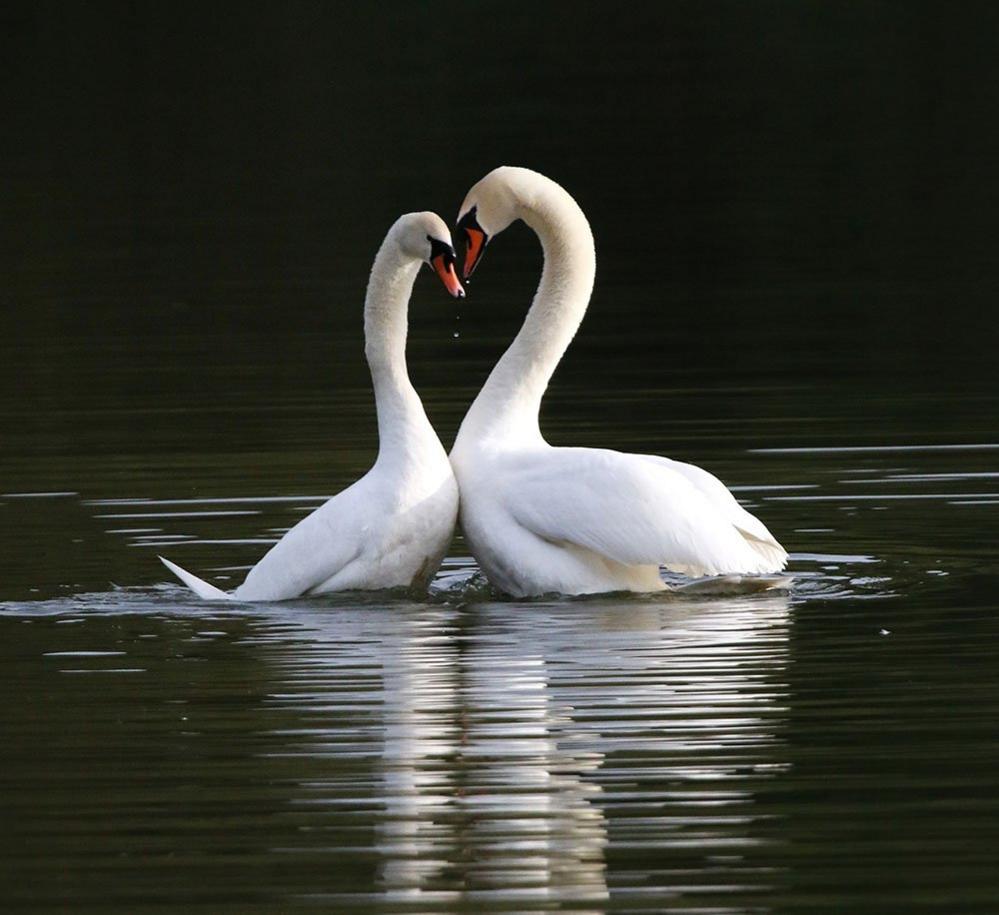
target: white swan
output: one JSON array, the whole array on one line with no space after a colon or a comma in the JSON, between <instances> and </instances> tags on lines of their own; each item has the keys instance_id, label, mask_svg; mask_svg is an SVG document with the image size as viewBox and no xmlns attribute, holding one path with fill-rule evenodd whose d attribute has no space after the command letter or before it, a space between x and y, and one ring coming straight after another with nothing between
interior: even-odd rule
<instances>
[{"instance_id":1,"label":"white swan","mask_svg":"<svg viewBox=\"0 0 999 915\"><path fill-rule=\"evenodd\" d=\"M390 229L374 261L367 288L364 311L365 351L373 382L378 423L379 451L375 464L367 474L298 523L251 570L243 583L231 595L159 557L197 595L205 599L278 600L342 590L424 586L439 566L452 537L458 506L458 490L447 456L410 381L405 358L408 301L421 263L429 262L454 297L465 295L454 269L454 253L446 224L435 214L427 212L404 215Z\"/></svg>"},{"instance_id":2,"label":"white swan","mask_svg":"<svg viewBox=\"0 0 999 915\"><path fill-rule=\"evenodd\" d=\"M646 592L664 589L659 566L691 575L772 573L786 566L787 553L758 519L743 509L719 479L695 466L652 455L637 455L602 449L551 447L539 432L539 405L554 370L578 328L592 292L596 255L588 221L572 197L554 181L528 169L504 167L492 171L470 190L459 212L458 230L466 242L465 279L473 272L488 241L520 218L538 234L545 255L541 281L520 332L494 368L463 421L450 456L461 493L460 523L474 556L494 585L515 597L554 592L576 594L624 590Z\"/></svg>"}]
</instances>

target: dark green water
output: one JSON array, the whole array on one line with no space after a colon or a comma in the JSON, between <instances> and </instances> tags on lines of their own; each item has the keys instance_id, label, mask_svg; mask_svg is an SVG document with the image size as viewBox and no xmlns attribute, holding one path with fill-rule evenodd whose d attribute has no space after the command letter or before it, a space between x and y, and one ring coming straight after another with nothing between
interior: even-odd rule
<instances>
[{"instance_id":1,"label":"dark green water","mask_svg":"<svg viewBox=\"0 0 999 915\"><path fill-rule=\"evenodd\" d=\"M999 437L997 224L995 14L917 5L681 4L610 18L603 7L411 6L377 15L361 8L303 4L235 15L174 6L25 7L1 14L7 67L0 272L0 893L4 910L274 912L310 907L325 911L995 912L999 907ZM451 220L469 184L500 162L537 167L564 183L590 215L598 242L598 284L590 314L547 396L542 424L552 442L662 453L704 465L728 483L792 552L790 589L758 596L717 593L514 603L480 586L460 537L426 600L356 595L271 605L208 606L167 580L158 552L223 585L235 583L285 528L369 467L377 442L362 350L360 305L371 256L399 212L432 207ZM534 237L520 226L494 243L459 309L426 273L411 308L411 374L445 443L524 313L541 263Z\"/></svg>"}]
</instances>

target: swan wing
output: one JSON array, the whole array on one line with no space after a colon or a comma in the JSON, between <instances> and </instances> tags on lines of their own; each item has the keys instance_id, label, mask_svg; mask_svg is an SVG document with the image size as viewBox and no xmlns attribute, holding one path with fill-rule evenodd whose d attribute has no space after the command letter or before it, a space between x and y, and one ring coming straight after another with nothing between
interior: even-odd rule
<instances>
[{"instance_id":1,"label":"swan wing","mask_svg":"<svg viewBox=\"0 0 999 915\"><path fill-rule=\"evenodd\" d=\"M742 506L728 488L713 474L695 465L672 460L658 455L640 455L643 459L681 475L703 495L719 513L730 521L739 531L753 550L772 567L767 571L779 571L785 567L788 557L786 551L762 522Z\"/></svg>"},{"instance_id":2,"label":"swan wing","mask_svg":"<svg viewBox=\"0 0 999 915\"><path fill-rule=\"evenodd\" d=\"M290 529L249 572L245 581L234 593L235 598L243 600L282 600L305 595L334 576L360 555L367 526L365 517L378 517L378 508L369 507L369 514L364 511L365 495L372 495L369 474L337 494Z\"/></svg>"},{"instance_id":3,"label":"swan wing","mask_svg":"<svg viewBox=\"0 0 999 915\"><path fill-rule=\"evenodd\" d=\"M733 523L731 510L707 484L696 485L691 474L648 458L604 449L553 448L541 453L525 454L513 458L503 478L502 497L517 522L546 540L575 544L626 565L660 565L691 575L771 573L782 567L752 548L741 528Z\"/></svg>"}]
</instances>

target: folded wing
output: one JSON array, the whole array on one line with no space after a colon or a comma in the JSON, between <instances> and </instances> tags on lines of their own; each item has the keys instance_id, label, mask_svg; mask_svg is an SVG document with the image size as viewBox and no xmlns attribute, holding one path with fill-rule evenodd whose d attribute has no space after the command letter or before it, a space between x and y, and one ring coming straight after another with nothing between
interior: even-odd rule
<instances>
[{"instance_id":1,"label":"folded wing","mask_svg":"<svg viewBox=\"0 0 999 915\"><path fill-rule=\"evenodd\" d=\"M364 478L339 493L298 523L282 537L254 567L234 593L234 598L242 600L282 600L304 595L326 582L353 561L360 554L364 521Z\"/></svg>"},{"instance_id":2,"label":"folded wing","mask_svg":"<svg viewBox=\"0 0 999 915\"><path fill-rule=\"evenodd\" d=\"M742 508L718 480L699 468L652 456L632 455L603 449L553 448L539 456L535 453L509 465L503 479L503 499L517 522L548 541L575 544L627 565L660 565L689 575L750 574L778 572L786 563L786 554L762 523Z\"/></svg>"},{"instance_id":3,"label":"folded wing","mask_svg":"<svg viewBox=\"0 0 999 915\"><path fill-rule=\"evenodd\" d=\"M768 566L766 572L777 572L785 567L788 557L786 552L762 521L742 507L727 487L716 477L698 466L655 455L641 455L647 460L681 475L706 497L715 509L738 529L750 546Z\"/></svg>"}]
</instances>

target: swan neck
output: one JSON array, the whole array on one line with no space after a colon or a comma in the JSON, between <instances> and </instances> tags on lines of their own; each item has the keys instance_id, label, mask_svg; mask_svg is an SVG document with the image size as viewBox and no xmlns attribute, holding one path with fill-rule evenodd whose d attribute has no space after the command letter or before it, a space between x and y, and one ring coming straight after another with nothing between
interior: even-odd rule
<instances>
[{"instance_id":1,"label":"swan neck","mask_svg":"<svg viewBox=\"0 0 999 915\"><path fill-rule=\"evenodd\" d=\"M378 422L380 458L388 451L401 450L406 439L428 424L421 402L409 378L406 357L409 300L421 262L404 254L390 236L383 244L376 256L368 282L364 311L365 351L374 389Z\"/></svg>"},{"instance_id":2,"label":"swan neck","mask_svg":"<svg viewBox=\"0 0 999 915\"><path fill-rule=\"evenodd\" d=\"M537 234L543 251L542 275L531 306L519 332L491 373L469 415L479 434L494 433L504 436L541 438L538 415L542 398L554 372L580 325L592 292L595 274L595 250L592 232L583 212L569 194L552 182L528 202L521 204L518 214Z\"/></svg>"}]
</instances>

